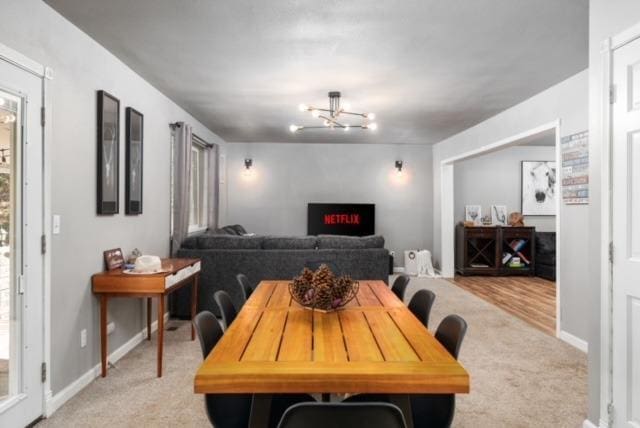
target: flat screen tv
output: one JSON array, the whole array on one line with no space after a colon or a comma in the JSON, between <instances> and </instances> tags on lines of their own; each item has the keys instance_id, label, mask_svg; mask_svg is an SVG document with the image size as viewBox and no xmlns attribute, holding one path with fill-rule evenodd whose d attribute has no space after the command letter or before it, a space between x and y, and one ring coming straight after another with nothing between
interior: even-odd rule
<instances>
[{"instance_id":1,"label":"flat screen tv","mask_svg":"<svg viewBox=\"0 0 640 428\"><path fill-rule=\"evenodd\" d=\"M308 235L318 235L322 234L360 236L373 235L375 232L375 204L349 204L327 203L308 203Z\"/></svg>"}]
</instances>

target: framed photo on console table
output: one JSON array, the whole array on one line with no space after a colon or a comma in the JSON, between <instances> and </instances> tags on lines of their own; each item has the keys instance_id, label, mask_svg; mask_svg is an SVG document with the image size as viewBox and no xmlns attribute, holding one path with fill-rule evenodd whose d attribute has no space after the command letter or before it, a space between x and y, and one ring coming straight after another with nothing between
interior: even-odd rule
<instances>
[{"instance_id":1,"label":"framed photo on console table","mask_svg":"<svg viewBox=\"0 0 640 428\"><path fill-rule=\"evenodd\" d=\"M119 213L119 100L101 89L97 95L97 171L97 213L102 215L115 214Z\"/></svg>"},{"instance_id":2,"label":"framed photo on console table","mask_svg":"<svg viewBox=\"0 0 640 428\"><path fill-rule=\"evenodd\" d=\"M125 213L129 215L135 215L142 214L143 172L143 114L128 106L125 113L126 118L125 161L126 168L125 177Z\"/></svg>"},{"instance_id":3,"label":"framed photo on console table","mask_svg":"<svg viewBox=\"0 0 640 428\"><path fill-rule=\"evenodd\" d=\"M556 189L556 163L553 161L522 161L522 179L521 183L522 187L522 214L526 216L551 216L556 215L556 202L557 198Z\"/></svg>"}]
</instances>

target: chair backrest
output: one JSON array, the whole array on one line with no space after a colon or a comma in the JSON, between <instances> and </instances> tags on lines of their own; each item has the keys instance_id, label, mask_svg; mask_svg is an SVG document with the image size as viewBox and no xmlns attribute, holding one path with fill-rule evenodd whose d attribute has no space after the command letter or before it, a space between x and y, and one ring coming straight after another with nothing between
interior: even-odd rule
<instances>
[{"instance_id":1,"label":"chair backrest","mask_svg":"<svg viewBox=\"0 0 640 428\"><path fill-rule=\"evenodd\" d=\"M426 328L428 328L431 309L435 300L436 296L431 290L423 289L417 291L411 299L408 305L408 309L421 321Z\"/></svg>"},{"instance_id":2,"label":"chair backrest","mask_svg":"<svg viewBox=\"0 0 640 428\"><path fill-rule=\"evenodd\" d=\"M463 318L457 315L449 315L443 319L436 330L435 337L447 350L454 358L458 359L459 352L467 329L467 323Z\"/></svg>"},{"instance_id":3,"label":"chair backrest","mask_svg":"<svg viewBox=\"0 0 640 428\"><path fill-rule=\"evenodd\" d=\"M404 274L400 274L395 280L392 286L391 291L402 301L404 301L404 297L407 286L410 280L409 276Z\"/></svg>"},{"instance_id":4,"label":"chair backrest","mask_svg":"<svg viewBox=\"0 0 640 428\"><path fill-rule=\"evenodd\" d=\"M244 298L245 303L249 298L254 290L250 283L248 278L245 274L241 273L240 273L236 275L236 277L237 281L242 291Z\"/></svg>"},{"instance_id":5,"label":"chair backrest","mask_svg":"<svg viewBox=\"0 0 640 428\"><path fill-rule=\"evenodd\" d=\"M226 291L223 290L215 291L214 298L217 304L222 315L225 330L228 329L231 324L237 316L237 312L229 295Z\"/></svg>"},{"instance_id":6,"label":"chair backrest","mask_svg":"<svg viewBox=\"0 0 640 428\"><path fill-rule=\"evenodd\" d=\"M208 311L202 311L196 315L192 321L199 339L203 356L203 359L206 358L222 336L223 332L217 319L214 314Z\"/></svg>"},{"instance_id":7,"label":"chair backrest","mask_svg":"<svg viewBox=\"0 0 640 428\"><path fill-rule=\"evenodd\" d=\"M250 409L252 396L245 394L231 394L227 395L209 394L205 394L205 408L208 417L212 425L218 428L244 428L248 426ZM205 359L223 335L222 329L214 314L208 311L202 311L196 315L193 321L200 343L203 355L203 359Z\"/></svg>"},{"instance_id":8,"label":"chair backrest","mask_svg":"<svg viewBox=\"0 0 640 428\"><path fill-rule=\"evenodd\" d=\"M360 426L370 428L405 428L406 424L402 413L398 407L388 403L301 403L288 407L277 428L348 428Z\"/></svg>"}]
</instances>

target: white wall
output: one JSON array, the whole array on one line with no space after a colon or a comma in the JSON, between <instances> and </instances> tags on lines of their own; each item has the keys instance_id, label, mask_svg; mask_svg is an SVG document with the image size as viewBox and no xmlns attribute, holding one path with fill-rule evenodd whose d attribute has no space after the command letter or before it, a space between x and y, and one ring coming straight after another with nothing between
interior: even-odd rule
<instances>
[{"instance_id":1,"label":"white wall","mask_svg":"<svg viewBox=\"0 0 640 428\"><path fill-rule=\"evenodd\" d=\"M600 315L600 262L601 252L607 250L600 245L601 219L601 205L608 202L601 199L600 181L601 177L601 156L603 132L602 124L602 95L605 91L603 73L602 44L605 39L615 35L640 22L640 3L636 0L590 0L589 45L589 117L590 139L590 191L591 203L589 213L589 255L588 259L589 273L589 290L586 296L588 303L587 312L594 315L589 319L589 341L590 345L589 360L589 420L596 424L600 418L606 415L600 415L600 336L601 332Z\"/></svg>"},{"instance_id":2,"label":"white wall","mask_svg":"<svg viewBox=\"0 0 640 428\"><path fill-rule=\"evenodd\" d=\"M491 205L506 205L508 213L515 211L521 212L521 162L526 160L541 161L555 161L555 146L514 146L502 150L456 162L454 166L454 210L456 223L465 219L465 205L482 205L482 215L491 215ZM525 216L525 225L536 227L536 231L555 231L555 216Z\"/></svg>"},{"instance_id":3,"label":"white wall","mask_svg":"<svg viewBox=\"0 0 640 428\"><path fill-rule=\"evenodd\" d=\"M436 258L440 259L440 210L441 162L445 159L513 136L559 119L561 120L561 137L583 131L588 128L588 72L584 71L505 111L463 132L435 145L433 149L434 195L434 251ZM589 308L587 299L590 277L585 265L588 254L587 247L583 244L589 235L588 222L589 206L573 206L561 204L561 235L559 245L560 254L558 275L562 284L561 289L561 326L563 330L584 340L588 340Z\"/></svg>"},{"instance_id":4,"label":"white wall","mask_svg":"<svg viewBox=\"0 0 640 428\"><path fill-rule=\"evenodd\" d=\"M2 24L0 28L0 42L42 64L54 68L54 77L50 86L53 111L52 168L52 211L62 217L62 234L53 236L52 250L51 366L49 371L54 395L100 362L98 322L99 316L98 302L91 291L90 279L92 274L103 269L102 251L119 246L127 253L136 247L147 253L167 256L169 247L169 162L170 122L185 121L194 125L194 132L211 142L225 146L224 142L90 38L39 0L2 1ZM121 100L121 135L124 136L124 107L131 106L143 113L145 122L144 161L144 214L139 216L124 216L124 141L121 137L120 215L96 216L96 92L102 88ZM116 330L109 338L110 351L117 348L143 329L143 306L140 299L115 299L110 302L109 319L115 322ZM80 349L80 332L83 328L88 330L87 346ZM151 367L156 361L148 361Z\"/></svg>"},{"instance_id":5,"label":"white wall","mask_svg":"<svg viewBox=\"0 0 640 428\"><path fill-rule=\"evenodd\" d=\"M387 248L397 253L396 264L403 265L403 259L399 252L406 249L431 248L432 206L431 147L417 145L341 144L233 143L228 145L227 171L229 195L227 217L229 222L243 224L250 232L281 235L305 235L307 230L307 202L376 203L376 233L385 236ZM244 177L244 160L247 156L253 159L253 178ZM398 179L394 165L396 160L404 160L403 176Z\"/></svg>"}]
</instances>

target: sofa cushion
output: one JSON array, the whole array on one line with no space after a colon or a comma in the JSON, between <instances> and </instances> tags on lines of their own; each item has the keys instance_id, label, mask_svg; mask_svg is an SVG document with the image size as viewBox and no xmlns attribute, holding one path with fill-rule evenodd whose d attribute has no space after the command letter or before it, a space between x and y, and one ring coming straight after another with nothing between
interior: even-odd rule
<instances>
[{"instance_id":1,"label":"sofa cushion","mask_svg":"<svg viewBox=\"0 0 640 428\"><path fill-rule=\"evenodd\" d=\"M197 242L198 249L261 249L263 237L251 236L252 237L229 235L215 235L207 234L198 237Z\"/></svg>"},{"instance_id":2,"label":"sofa cushion","mask_svg":"<svg viewBox=\"0 0 640 428\"><path fill-rule=\"evenodd\" d=\"M268 237L264 237L262 244L262 249L297 249L301 250L306 249L315 249L317 244L317 239L315 236L295 237L282 237L270 236Z\"/></svg>"},{"instance_id":3,"label":"sofa cushion","mask_svg":"<svg viewBox=\"0 0 640 428\"><path fill-rule=\"evenodd\" d=\"M232 229L235 233L236 234L242 236L242 235L246 235L247 233L246 229L241 225L237 224L233 225L230 225L225 227Z\"/></svg>"},{"instance_id":4,"label":"sofa cushion","mask_svg":"<svg viewBox=\"0 0 640 428\"><path fill-rule=\"evenodd\" d=\"M384 237L377 235L373 235L362 237L358 237L335 235L318 235L318 249L361 249L380 248L384 248Z\"/></svg>"},{"instance_id":5,"label":"sofa cushion","mask_svg":"<svg viewBox=\"0 0 640 428\"><path fill-rule=\"evenodd\" d=\"M225 232L226 234L230 235L234 235L238 236L240 235L234 227L230 225L226 225L228 226L224 226L221 230Z\"/></svg>"},{"instance_id":6,"label":"sofa cushion","mask_svg":"<svg viewBox=\"0 0 640 428\"><path fill-rule=\"evenodd\" d=\"M189 236L185 238L181 245L182 248L191 249L197 249L198 247L198 237L203 235L195 235L193 236Z\"/></svg>"}]
</instances>

